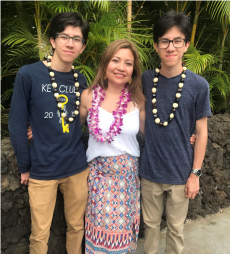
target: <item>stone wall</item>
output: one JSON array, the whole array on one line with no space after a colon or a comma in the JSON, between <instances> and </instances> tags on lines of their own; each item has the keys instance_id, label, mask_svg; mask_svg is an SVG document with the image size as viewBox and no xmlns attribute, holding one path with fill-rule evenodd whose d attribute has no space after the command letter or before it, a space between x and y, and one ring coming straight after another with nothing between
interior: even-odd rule
<instances>
[{"instance_id":1,"label":"stone wall","mask_svg":"<svg viewBox=\"0 0 230 254\"><path fill-rule=\"evenodd\" d=\"M208 122L208 141L205 159L202 167L203 171L203 175L200 180L200 186L201 186L199 195L195 199L190 201L188 217L195 220L198 216L202 216L219 212L224 207L230 206L230 114L226 114L222 115L218 114L210 118Z\"/></svg>"},{"instance_id":2,"label":"stone wall","mask_svg":"<svg viewBox=\"0 0 230 254\"><path fill-rule=\"evenodd\" d=\"M216 115L209 119L209 135L206 156L203 165L203 175L200 180L201 187L200 192L195 199L190 201L188 218L193 219L210 214L216 213L225 207L230 206L230 114ZM1 195L2 237L1 254L24 254L29 253L28 249L30 230L30 211L29 207L27 187L20 185L20 178L16 164L16 160L9 138L3 138L1 146L1 156L2 182ZM48 253L57 254L62 254L66 253L65 248L65 233L66 227L63 210L63 198L59 191L53 219L49 242L49 248ZM141 223L140 237L143 237L143 223ZM144 140L139 139L139 143L143 147ZM87 141L87 134L84 139ZM162 227L165 226L163 220Z\"/></svg>"}]
</instances>

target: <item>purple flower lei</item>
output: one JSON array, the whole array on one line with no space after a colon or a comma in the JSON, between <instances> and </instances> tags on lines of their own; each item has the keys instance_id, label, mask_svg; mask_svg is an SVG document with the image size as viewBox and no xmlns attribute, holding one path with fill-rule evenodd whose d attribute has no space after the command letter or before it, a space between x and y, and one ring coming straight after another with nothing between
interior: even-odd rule
<instances>
[{"instance_id":1,"label":"purple flower lei","mask_svg":"<svg viewBox=\"0 0 230 254\"><path fill-rule=\"evenodd\" d=\"M123 116L127 111L128 104L131 100L130 98L130 94L128 91L127 86L125 86L120 97L120 101L117 103L118 105L117 109L112 113L114 118L114 119L106 136L103 136L101 132L101 128L99 128L99 108L101 104L105 97L105 92L102 87L98 85L94 87L93 92L92 106L89 110L89 120L88 125L90 134L98 141L102 142L102 143L106 142L110 144L113 140L113 137L121 133L122 130L121 127L123 124Z\"/></svg>"}]
</instances>

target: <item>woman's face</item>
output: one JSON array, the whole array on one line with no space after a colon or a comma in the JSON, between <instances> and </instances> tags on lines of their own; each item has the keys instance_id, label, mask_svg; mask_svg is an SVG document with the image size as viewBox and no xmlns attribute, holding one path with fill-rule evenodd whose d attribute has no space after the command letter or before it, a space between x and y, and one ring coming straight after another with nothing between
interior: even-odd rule
<instances>
[{"instance_id":1,"label":"woman's face","mask_svg":"<svg viewBox=\"0 0 230 254\"><path fill-rule=\"evenodd\" d=\"M114 54L109 63L106 70L106 74L108 81L108 85L113 85L120 86L118 85L124 86L131 79L133 71L134 65L134 57L130 49L128 49L124 48L119 50Z\"/></svg>"}]
</instances>

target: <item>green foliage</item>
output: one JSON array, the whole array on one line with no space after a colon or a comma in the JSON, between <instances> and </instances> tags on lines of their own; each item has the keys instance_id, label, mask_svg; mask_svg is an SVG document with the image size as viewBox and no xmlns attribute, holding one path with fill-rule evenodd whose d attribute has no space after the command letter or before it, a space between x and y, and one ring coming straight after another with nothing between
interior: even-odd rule
<instances>
[{"instance_id":1,"label":"green foliage","mask_svg":"<svg viewBox=\"0 0 230 254\"><path fill-rule=\"evenodd\" d=\"M206 70L206 68L212 64L213 64L214 60L214 56L211 54L203 54L192 45L190 45L187 52L186 52L184 56L186 59L186 65L188 69L200 75Z\"/></svg>"},{"instance_id":2,"label":"green foliage","mask_svg":"<svg viewBox=\"0 0 230 254\"><path fill-rule=\"evenodd\" d=\"M213 111L220 111L224 108L228 107L227 101L230 93L230 82L228 73L218 68L220 60L218 56L219 55L205 54L198 50L191 44L184 56L187 68L196 73L204 77L209 82L210 90L210 99L211 107Z\"/></svg>"},{"instance_id":3,"label":"green foliage","mask_svg":"<svg viewBox=\"0 0 230 254\"><path fill-rule=\"evenodd\" d=\"M210 90L210 100L213 111L220 112L224 109L230 108L229 107L229 103L230 87L230 83L229 76L226 72L219 69L211 66L210 68L203 73L203 75L207 80L209 82Z\"/></svg>"},{"instance_id":4,"label":"green foliage","mask_svg":"<svg viewBox=\"0 0 230 254\"><path fill-rule=\"evenodd\" d=\"M211 18L217 18L222 22L226 20L227 20L228 23L230 23L230 4L229 0L223 0L221 1L209 1L207 4L207 8L208 8L211 15Z\"/></svg>"},{"instance_id":5,"label":"green foliage","mask_svg":"<svg viewBox=\"0 0 230 254\"><path fill-rule=\"evenodd\" d=\"M18 70L21 66L35 62L47 55L51 52L51 48L48 35L50 19L58 13L68 11L74 11L78 12L86 19L90 22L90 31L86 48L74 64L85 76L89 85L93 81L101 55L107 46L114 40L122 38L127 38L133 41L137 47L139 52L143 71L147 69L152 69L159 65L160 61L154 49L154 42L152 36L152 28L156 21L162 14L171 9L179 11L184 11L190 18L192 24L195 17L196 1L132 1L132 30L130 34L127 30L127 1L117 1L92 0L88 1L1 1L2 13L2 42L1 46L2 58L1 78L2 82L1 87L2 87L1 106L8 110L13 89L14 78ZM230 111L230 53L230 35L229 31L230 25L230 2L227 0L222 1L201 1L197 23L194 45L191 45L185 55L185 61L188 68L198 74L204 77L208 80L210 86L211 102L212 108L214 113Z\"/></svg>"}]
</instances>

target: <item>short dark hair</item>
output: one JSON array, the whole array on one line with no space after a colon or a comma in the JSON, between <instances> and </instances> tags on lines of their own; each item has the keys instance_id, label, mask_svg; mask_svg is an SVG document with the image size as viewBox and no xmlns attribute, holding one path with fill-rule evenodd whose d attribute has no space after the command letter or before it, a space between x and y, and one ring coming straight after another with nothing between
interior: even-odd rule
<instances>
[{"instance_id":1,"label":"short dark hair","mask_svg":"<svg viewBox=\"0 0 230 254\"><path fill-rule=\"evenodd\" d=\"M88 21L82 19L81 15L79 13L75 12L62 12L64 13L60 13L54 17L52 19L50 23L50 38L56 39L57 33L60 33L64 31L66 27L67 26L80 27L83 37L83 44L86 44L86 42L88 38L89 28L90 28L89 25Z\"/></svg>"},{"instance_id":2,"label":"short dark hair","mask_svg":"<svg viewBox=\"0 0 230 254\"><path fill-rule=\"evenodd\" d=\"M184 34L185 36L186 41L190 41L191 35L192 30L190 21L188 17L185 13L181 12L177 12L174 10L173 10L166 12L155 24L153 30L153 34L154 42L157 42L159 38L160 37L161 37L170 29L174 26L176 26L180 31L180 32Z\"/></svg>"}]
</instances>

